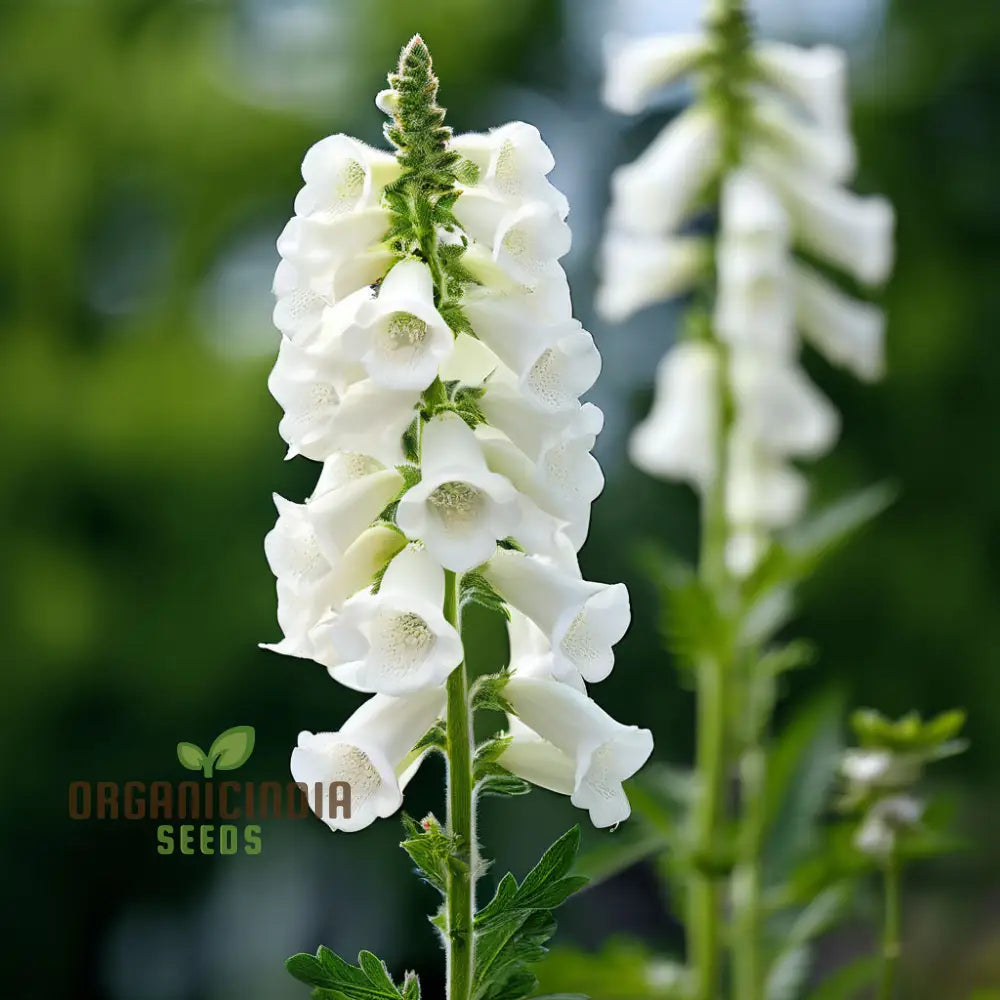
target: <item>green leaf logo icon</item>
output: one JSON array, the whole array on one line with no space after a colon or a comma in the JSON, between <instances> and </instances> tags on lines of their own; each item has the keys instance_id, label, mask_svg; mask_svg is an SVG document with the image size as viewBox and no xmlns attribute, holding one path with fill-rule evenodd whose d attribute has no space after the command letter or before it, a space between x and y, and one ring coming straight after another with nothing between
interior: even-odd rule
<instances>
[{"instance_id":1,"label":"green leaf logo icon","mask_svg":"<svg viewBox=\"0 0 1000 1000\"><path fill-rule=\"evenodd\" d=\"M214 770L233 770L243 765L251 756L255 741L255 731L252 726L244 725L227 729L214 740L207 754L196 744L182 741L177 746L177 757L182 766L190 770L201 771L206 778L212 777Z\"/></svg>"}]
</instances>

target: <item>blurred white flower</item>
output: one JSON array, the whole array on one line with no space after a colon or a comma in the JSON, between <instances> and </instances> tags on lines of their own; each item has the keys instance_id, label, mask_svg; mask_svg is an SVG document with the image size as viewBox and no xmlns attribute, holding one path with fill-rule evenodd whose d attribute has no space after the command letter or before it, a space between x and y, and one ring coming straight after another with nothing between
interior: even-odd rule
<instances>
[{"instance_id":1,"label":"blurred white flower","mask_svg":"<svg viewBox=\"0 0 1000 1000\"><path fill-rule=\"evenodd\" d=\"M709 43L703 33L653 36L625 40L615 37L608 39L605 46L605 60L606 70L603 97L607 106L623 114L635 114L643 110L655 92L694 68L707 51Z\"/></svg>"},{"instance_id":2,"label":"blurred white flower","mask_svg":"<svg viewBox=\"0 0 1000 1000\"><path fill-rule=\"evenodd\" d=\"M687 218L698 196L708 185L719 166L721 151L719 125L716 115L708 109L696 106L683 112L671 121L634 163L617 168L611 178L612 198L609 219L611 226L635 233L654 233L668 231L677 227Z\"/></svg>"},{"instance_id":3,"label":"blurred white flower","mask_svg":"<svg viewBox=\"0 0 1000 1000\"><path fill-rule=\"evenodd\" d=\"M632 433L629 444L629 457L637 467L652 475L684 479L703 490L713 482L717 467L716 442L720 429L720 364L717 350L708 343L686 342L674 346L661 360L657 368L653 408Z\"/></svg>"}]
</instances>

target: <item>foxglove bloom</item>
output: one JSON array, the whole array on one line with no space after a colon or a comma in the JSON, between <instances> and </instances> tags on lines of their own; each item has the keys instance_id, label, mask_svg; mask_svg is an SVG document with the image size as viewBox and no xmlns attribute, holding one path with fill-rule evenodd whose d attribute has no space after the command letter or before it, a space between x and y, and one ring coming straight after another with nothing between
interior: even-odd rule
<instances>
[{"instance_id":1,"label":"foxglove bloom","mask_svg":"<svg viewBox=\"0 0 1000 1000\"><path fill-rule=\"evenodd\" d=\"M296 781L305 784L310 806L332 830L357 831L369 825L377 818L391 816L401 805L403 788L417 770L422 755L412 749L444 709L444 689L432 688L409 696L396 698L382 694L373 696L346 720L338 732L301 732L291 758L291 772ZM350 788L350 816L345 816L331 801L331 784L344 781ZM317 784L322 797L316 796Z\"/></svg>"},{"instance_id":2,"label":"foxglove bloom","mask_svg":"<svg viewBox=\"0 0 1000 1000\"><path fill-rule=\"evenodd\" d=\"M635 431L629 450L634 463L652 475L685 479L707 496L718 491L727 520L725 550L729 571L741 578L751 573L766 552L771 534L799 519L806 502L805 481L791 462L820 457L832 447L839 430L838 414L797 365L801 337L831 361L870 381L883 372L883 320L879 309L853 298L793 255L799 248L870 286L883 283L891 269L893 212L885 198L856 196L845 188L855 168L855 151L847 125L844 54L827 46L804 50L784 43L753 42L740 7L710 22L704 33L621 41L609 50L605 98L611 107L630 114L642 110L658 87L691 72L701 84L699 100L675 118L636 161L615 171L597 306L608 319L620 320L653 303L691 291L709 271L698 259L706 237L685 230L708 192L719 189L713 299L700 341L675 345L659 368L652 413Z\"/></svg>"},{"instance_id":3,"label":"foxglove bloom","mask_svg":"<svg viewBox=\"0 0 1000 1000\"><path fill-rule=\"evenodd\" d=\"M592 337L574 318L561 258L570 248L567 199L548 181L554 158L534 126L516 121L491 131L454 136L444 125L425 47L415 38L376 103L391 117L384 130L395 150L376 150L346 135L324 138L306 154L294 216L278 239L275 322L283 335L269 387L285 413L278 428L290 451L323 464L314 494L302 504L276 498L280 517L264 546L277 583L282 640L270 649L322 663L334 681L373 697L335 733L301 734L292 769L303 782L349 780L355 814L348 820L322 819L336 829L355 830L396 809L418 745L447 750L450 787L468 787L465 809L474 801L469 731L471 716L460 622L461 606L472 600L521 618L546 665L542 698L557 707L568 693L572 714L557 733L537 732L575 768L568 794L602 826L629 815L621 784L650 755L649 737L610 720L582 690L612 670L613 648L629 626L629 602L625 587L584 581L576 563L604 477L591 452L604 420L599 409L580 400L597 379L602 362ZM471 813L457 814L449 801L449 826L459 844L473 842ZM534 719L538 698L514 697ZM447 741L421 740L447 726ZM708 263L702 248L685 270ZM515 716L511 731L526 731Z\"/></svg>"}]
</instances>

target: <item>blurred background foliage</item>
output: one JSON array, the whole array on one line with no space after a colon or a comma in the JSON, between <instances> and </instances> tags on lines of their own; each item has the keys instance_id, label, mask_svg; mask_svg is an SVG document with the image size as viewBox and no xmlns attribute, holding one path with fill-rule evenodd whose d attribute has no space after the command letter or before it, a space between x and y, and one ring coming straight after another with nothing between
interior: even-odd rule
<instances>
[{"instance_id":1,"label":"blurred background foliage","mask_svg":"<svg viewBox=\"0 0 1000 1000\"><path fill-rule=\"evenodd\" d=\"M261 857L159 857L150 823L70 822L65 807L69 780L177 779L176 741L206 743L228 725L254 724L258 747L241 778L283 778L298 729L334 728L360 699L329 683L324 671L256 649L275 635L273 587L260 542L272 521L271 490L300 499L315 476L303 460L286 465L265 378L276 349L269 294L276 236L289 213L303 151L321 135L342 130L378 142L381 119L371 101L402 42L419 29L432 47L453 127L477 130L518 116L538 123L558 158L554 181L570 195L575 244L569 263L578 312L603 349L606 371L593 397L609 415L599 454L609 479L582 562L588 576L630 582L636 618L601 700L615 715L654 729L658 759L684 765L692 743L691 701L658 646L654 592L638 568L640 552L655 537L683 552L693 549L694 503L684 490L646 480L624 463L623 435L648 403L652 367L673 335L674 315L658 308L617 329L596 322L591 307L594 261L610 168L636 154L656 126L613 117L598 106L601 35L690 26L698 4L564 0L387 0L365 4L331 0L9 0L0 6L0 420L3 645L2 772L6 997L33 997L48 988L81 1000L278 1000L303 994L281 969L284 956L322 941L344 953L369 945L395 965L420 969L430 997L440 994L440 960L425 913L432 897L410 877L394 820L353 837L331 836L316 822L267 821ZM898 503L804 590L798 631L819 643L820 662L790 680L784 720L819 692L893 713L967 706L972 751L938 772L957 800L958 824L976 843L968 854L923 866L909 886L905 997L958 999L1000 982L1000 785L1000 532L998 318L1000 7L967 0L799 0L754 4L764 32L800 41L836 40L853 53L862 190L887 192L899 210L899 268L885 298L891 317L888 380L870 389L815 363L815 375L846 413L843 445L815 471L819 500L886 477L902 490ZM586 893L564 910L560 942L592 951L612 933L635 935L665 953L680 942L652 872L642 865ZM487 851L520 873L573 818L568 804L542 792L484 806ZM618 994L597 981L641 947L620 941L598 960L568 959L601 997L643 995L617 975ZM492 669L503 652L495 621L471 618L476 663ZM432 763L407 793L410 812L440 809L440 770ZM859 921L828 943L829 960L867 948L871 932Z\"/></svg>"}]
</instances>

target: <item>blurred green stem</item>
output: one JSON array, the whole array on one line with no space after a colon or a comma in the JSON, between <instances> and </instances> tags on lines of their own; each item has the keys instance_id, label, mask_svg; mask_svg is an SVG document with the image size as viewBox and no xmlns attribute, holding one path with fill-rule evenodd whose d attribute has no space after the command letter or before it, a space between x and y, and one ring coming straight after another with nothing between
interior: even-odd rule
<instances>
[{"instance_id":1,"label":"blurred green stem","mask_svg":"<svg viewBox=\"0 0 1000 1000\"><path fill-rule=\"evenodd\" d=\"M894 850L886 861L883 871L884 897L884 920L882 940L882 967L878 1000L891 1000L895 997L901 948L901 861Z\"/></svg>"},{"instance_id":2,"label":"blurred green stem","mask_svg":"<svg viewBox=\"0 0 1000 1000\"><path fill-rule=\"evenodd\" d=\"M744 750L739 761L740 795L740 825L737 844L737 863L732 877L731 894L734 917L733 938L733 970L735 994L740 1000L759 1000L763 980L760 964L760 934L762 881L761 862L765 823L765 789L767 770L767 754L758 731Z\"/></svg>"},{"instance_id":3,"label":"blurred green stem","mask_svg":"<svg viewBox=\"0 0 1000 1000\"><path fill-rule=\"evenodd\" d=\"M718 1000L720 985L720 924L723 880L719 867L718 837L725 813L727 690L728 666L720 656L703 659L697 671L696 800L693 816L693 845L695 861L688 901L689 960L695 971L698 1000ZM727 532L724 504L724 473L725 432L720 423L717 471L713 485L704 493L700 573L703 584L721 604L727 587L725 548Z\"/></svg>"},{"instance_id":4,"label":"blurred green stem","mask_svg":"<svg viewBox=\"0 0 1000 1000\"><path fill-rule=\"evenodd\" d=\"M447 966L447 1000L470 1000L473 980L473 939L475 847L472 756L472 728L466 667L464 661L450 675L447 684L447 829L453 840L453 856L448 875L446 908L448 945ZM445 571L444 617L460 632L457 574L452 571Z\"/></svg>"}]
</instances>

